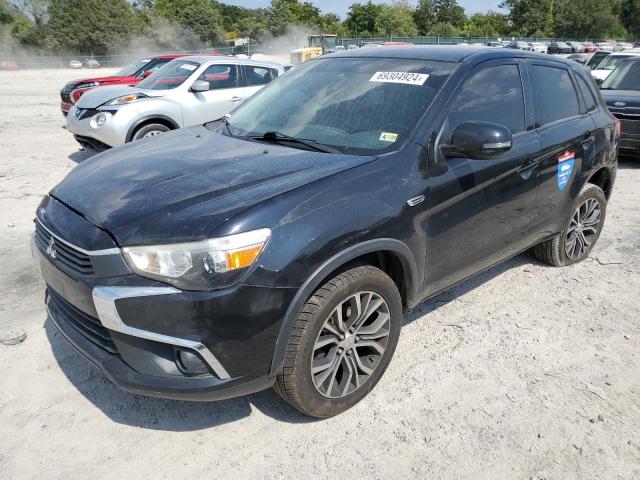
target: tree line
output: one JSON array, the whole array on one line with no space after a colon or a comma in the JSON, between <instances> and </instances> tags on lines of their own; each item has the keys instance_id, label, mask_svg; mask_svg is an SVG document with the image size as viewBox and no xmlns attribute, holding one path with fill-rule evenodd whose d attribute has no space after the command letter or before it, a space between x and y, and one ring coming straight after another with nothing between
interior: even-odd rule
<instances>
[{"instance_id":1,"label":"tree line","mask_svg":"<svg viewBox=\"0 0 640 480\"><path fill-rule=\"evenodd\" d=\"M313 31L355 37L437 35L442 36L505 37L636 38L640 37L640 0L503 0L500 6L505 13L491 11L470 15L454 0L419 0L415 8L405 0L393 0L388 3L352 3L344 20L331 13L324 13L314 3L295 0L271 0L270 7L251 9L211 0L0 0L0 40L5 46L29 48L35 51L92 53L97 54L111 53L129 47L134 40L161 48L173 49L223 45L227 39L248 38L253 42L285 34L290 26L299 25Z\"/></svg>"}]
</instances>

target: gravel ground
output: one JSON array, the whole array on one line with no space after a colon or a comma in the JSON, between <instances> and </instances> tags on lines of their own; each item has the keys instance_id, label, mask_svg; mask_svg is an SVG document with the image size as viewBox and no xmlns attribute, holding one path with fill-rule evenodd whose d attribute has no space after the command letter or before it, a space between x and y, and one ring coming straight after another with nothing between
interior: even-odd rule
<instances>
[{"instance_id":1,"label":"gravel ground","mask_svg":"<svg viewBox=\"0 0 640 480\"><path fill-rule=\"evenodd\" d=\"M137 475L154 478L381 478L423 478L640 479L640 210L640 162L622 161L603 234L589 261L562 270L544 266L524 254L415 308L406 318L397 352L385 376L369 397L347 413L326 421L310 421L283 403L272 391L217 403L190 403L147 398L121 392L68 345L51 324L43 307L43 285L28 249L33 215L40 198L89 153L78 151L58 109L58 91L64 82L83 73L76 71L0 72L0 261L0 332L22 327L29 336L17 346L0 346L0 476L4 479L133 478Z\"/></svg>"}]
</instances>

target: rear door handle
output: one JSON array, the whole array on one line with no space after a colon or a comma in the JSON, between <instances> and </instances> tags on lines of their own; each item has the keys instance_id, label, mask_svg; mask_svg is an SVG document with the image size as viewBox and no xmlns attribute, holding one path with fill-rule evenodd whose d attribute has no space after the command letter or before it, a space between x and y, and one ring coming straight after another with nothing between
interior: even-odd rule
<instances>
[{"instance_id":1,"label":"rear door handle","mask_svg":"<svg viewBox=\"0 0 640 480\"><path fill-rule=\"evenodd\" d=\"M244 97L234 96L231 99L231 101L235 103L242 102L244 99Z\"/></svg>"}]
</instances>

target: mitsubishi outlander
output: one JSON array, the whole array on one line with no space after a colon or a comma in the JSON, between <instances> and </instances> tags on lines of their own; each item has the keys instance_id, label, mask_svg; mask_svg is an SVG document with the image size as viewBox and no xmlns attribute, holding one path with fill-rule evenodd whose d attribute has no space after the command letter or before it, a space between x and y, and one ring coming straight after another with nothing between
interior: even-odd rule
<instances>
[{"instance_id":1,"label":"mitsubishi outlander","mask_svg":"<svg viewBox=\"0 0 640 480\"><path fill-rule=\"evenodd\" d=\"M600 235L616 174L618 127L585 68L577 63L521 50L417 46L350 50L309 61L288 72L222 119L114 148L80 164L44 198L36 213L34 247L46 284L46 302L50 319L71 343L123 390L158 397L204 401L234 397L274 386L283 399L305 414L322 419L341 413L363 399L380 380L397 346L403 315L416 304L529 248L540 261L560 268L586 259Z\"/></svg>"}]
</instances>

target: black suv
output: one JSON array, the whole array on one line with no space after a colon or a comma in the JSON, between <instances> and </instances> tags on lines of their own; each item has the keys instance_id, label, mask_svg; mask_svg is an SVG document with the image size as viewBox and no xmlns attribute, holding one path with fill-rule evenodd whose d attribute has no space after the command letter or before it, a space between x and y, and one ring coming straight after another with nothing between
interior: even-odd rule
<instances>
[{"instance_id":1,"label":"black suv","mask_svg":"<svg viewBox=\"0 0 640 480\"><path fill-rule=\"evenodd\" d=\"M619 142L620 152L636 156L640 155L640 57L630 57L625 60L605 79L600 88L605 101L613 115L619 120L621 137Z\"/></svg>"},{"instance_id":2,"label":"black suv","mask_svg":"<svg viewBox=\"0 0 640 480\"><path fill-rule=\"evenodd\" d=\"M321 418L339 414L366 396L383 375L398 341L403 314L419 302L531 247L540 260L559 267L584 260L599 237L616 172L617 138L613 119L585 68L575 63L517 50L417 47L351 50L314 60L296 67L234 111L230 117L120 147L80 164L45 198L37 211L35 248L47 286L46 301L51 320L76 348L101 368L116 385L128 391L172 399L215 400L274 387L284 399L305 414Z\"/></svg>"}]
</instances>

